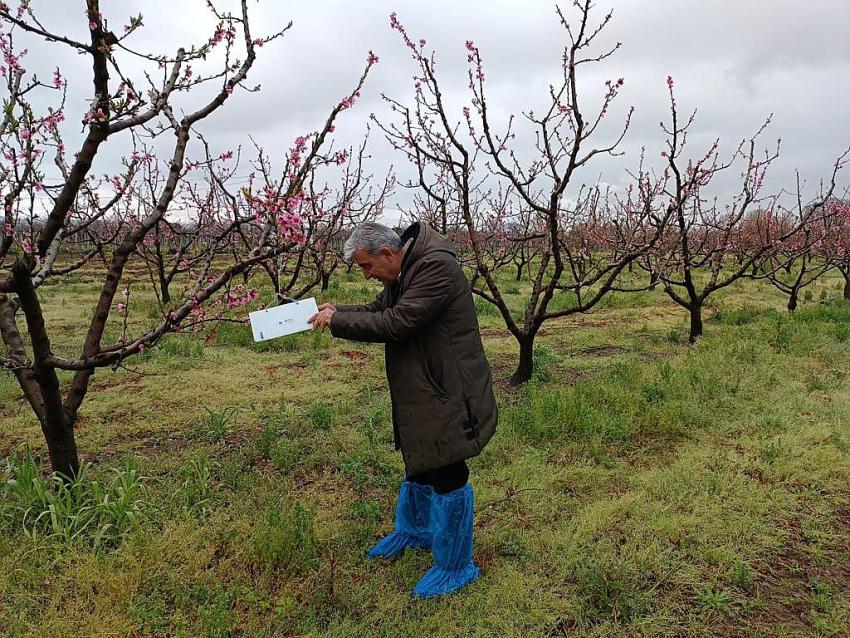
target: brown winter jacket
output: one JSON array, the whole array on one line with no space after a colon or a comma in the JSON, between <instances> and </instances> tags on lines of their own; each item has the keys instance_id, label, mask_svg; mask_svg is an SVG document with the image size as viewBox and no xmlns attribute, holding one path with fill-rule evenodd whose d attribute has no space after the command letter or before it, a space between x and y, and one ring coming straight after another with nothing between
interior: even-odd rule
<instances>
[{"instance_id":1,"label":"brown winter jacket","mask_svg":"<svg viewBox=\"0 0 850 638\"><path fill-rule=\"evenodd\" d=\"M469 283L449 242L426 224L414 223L403 233L402 242L412 241L405 253L398 282L384 289L372 303L359 306L340 306L332 317L330 328L334 336L359 341L385 343L386 369L391 397L396 448L401 450L407 474L413 475L478 455L495 432L498 416L489 365L484 352Z\"/></svg>"}]
</instances>

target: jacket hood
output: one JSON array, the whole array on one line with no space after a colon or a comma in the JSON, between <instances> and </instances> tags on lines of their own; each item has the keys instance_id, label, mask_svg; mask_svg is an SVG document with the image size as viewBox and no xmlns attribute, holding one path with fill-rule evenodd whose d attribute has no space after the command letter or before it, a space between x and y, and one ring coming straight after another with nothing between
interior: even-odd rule
<instances>
[{"instance_id":1,"label":"jacket hood","mask_svg":"<svg viewBox=\"0 0 850 638\"><path fill-rule=\"evenodd\" d=\"M412 239L412 242L406 251L402 264L401 270L402 274L414 263L425 256L437 252L446 252L456 258L456 251L448 240L427 224L420 222L414 222L404 232L401 237L402 246Z\"/></svg>"}]
</instances>

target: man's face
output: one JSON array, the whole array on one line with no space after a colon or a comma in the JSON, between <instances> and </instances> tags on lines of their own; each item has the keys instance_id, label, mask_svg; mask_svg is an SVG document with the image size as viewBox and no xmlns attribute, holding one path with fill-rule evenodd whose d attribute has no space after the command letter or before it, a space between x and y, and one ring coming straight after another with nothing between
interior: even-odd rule
<instances>
[{"instance_id":1,"label":"man's face","mask_svg":"<svg viewBox=\"0 0 850 638\"><path fill-rule=\"evenodd\" d=\"M356 250L353 254L353 260L361 269L366 279L376 279L385 285L391 285L397 280L400 272L403 255L403 251L394 252L387 247L381 247L377 253L373 255L362 249Z\"/></svg>"}]
</instances>

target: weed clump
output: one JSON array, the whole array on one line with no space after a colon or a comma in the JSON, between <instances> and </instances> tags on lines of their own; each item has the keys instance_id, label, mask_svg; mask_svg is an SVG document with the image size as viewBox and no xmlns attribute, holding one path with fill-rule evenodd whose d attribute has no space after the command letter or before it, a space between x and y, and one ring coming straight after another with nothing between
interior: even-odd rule
<instances>
[{"instance_id":1,"label":"weed clump","mask_svg":"<svg viewBox=\"0 0 850 638\"><path fill-rule=\"evenodd\" d=\"M257 571L268 575L278 573L302 573L313 569L318 565L319 545L316 535L313 515L297 501L291 504L282 501L270 504L259 518L259 522L249 541L249 560L251 567Z\"/></svg>"}]
</instances>

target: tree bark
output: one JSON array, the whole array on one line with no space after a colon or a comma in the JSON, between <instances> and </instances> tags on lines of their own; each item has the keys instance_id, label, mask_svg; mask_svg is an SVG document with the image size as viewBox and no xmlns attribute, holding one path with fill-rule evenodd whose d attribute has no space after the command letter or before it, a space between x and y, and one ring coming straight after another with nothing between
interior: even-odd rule
<instances>
[{"instance_id":1,"label":"tree bark","mask_svg":"<svg viewBox=\"0 0 850 638\"><path fill-rule=\"evenodd\" d=\"M162 268L161 263L158 268L159 279L161 299L163 304L168 304L171 300L169 288L169 282L165 275L163 268Z\"/></svg>"},{"instance_id":2,"label":"tree bark","mask_svg":"<svg viewBox=\"0 0 850 638\"><path fill-rule=\"evenodd\" d=\"M52 469L67 479L71 479L79 473L79 459L73 424L69 422L67 418L56 418L54 423L52 417L48 416L46 422L42 424L42 431L46 439Z\"/></svg>"},{"instance_id":3,"label":"tree bark","mask_svg":"<svg viewBox=\"0 0 850 638\"><path fill-rule=\"evenodd\" d=\"M530 380L534 371L533 356L534 335L528 335L518 340L520 349L518 366L510 379L511 385L520 385Z\"/></svg>"},{"instance_id":4,"label":"tree bark","mask_svg":"<svg viewBox=\"0 0 850 638\"><path fill-rule=\"evenodd\" d=\"M650 271L650 279L649 290L655 290L660 280L660 277L658 273L654 271Z\"/></svg>"},{"instance_id":5,"label":"tree bark","mask_svg":"<svg viewBox=\"0 0 850 638\"><path fill-rule=\"evenodd\" d=\"M845 284L843 292L843 298L846 300L850 300L850 276L842 271L845 279Z\"/></svg>"},{"instance_id":6,"label":"tree bark","mask_svg":"<svg viewBox=\"0 0 850 638\"><path fill-rule=\"evenodd\" d=\"M36 292L33 287L28 266L19 259L12 268L13 279L25 317L33 349L32 376L40 391L40 408L37 412L46 441L53 470L69 478L75 477L79 469L79 461L73 426L74 420L62 404L60 385L55 368L43 364L44 360L52 354L50 342L44 321L44 316Z\"/></svg>"},{"instance_id":7,"label":"tree bark","mask_svg":"<svg viewBox=\"0 0 850 638\"><path fill-rule=\"evenodd\" d=\"M702 304L694 304L689 308L690 316L690 325L689 342L694 343L698 338L702 336L703 331L702 310Z\"/></svg>"},{"instance_id":8,"label":"tree bark","mask_svg":"<svg viewBox=\"0 0 850 638\"><path fill-rule=\"evenodd\" d=\"M793 312L797 308L798 304L798 298L797 289L793 289L789 297L787 308L789 312Z\"/></svg>"}]
</instances>

